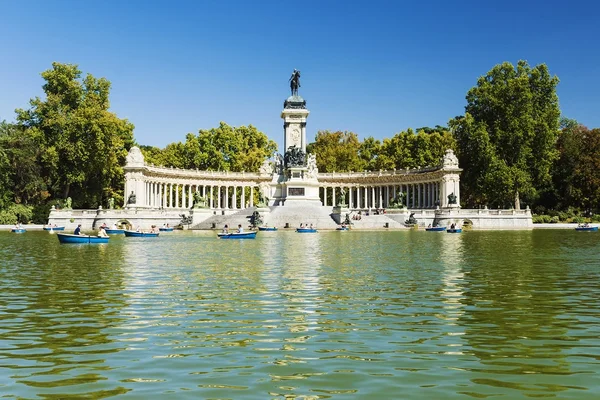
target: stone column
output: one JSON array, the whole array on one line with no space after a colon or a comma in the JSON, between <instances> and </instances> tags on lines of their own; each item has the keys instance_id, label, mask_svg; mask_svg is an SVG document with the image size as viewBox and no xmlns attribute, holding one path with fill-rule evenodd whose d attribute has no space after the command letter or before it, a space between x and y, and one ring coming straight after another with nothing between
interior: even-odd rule
<instances>
[{"instance_id":1,"label":"stone column","mask_svg":"<svg viewBox=\"0 0 600 400\"><path fill-rule=\"evenodd\" d=\"M225 186L224 197L224 209L229 209L229 186L227 185Z\"/></svg>"},{"instance_id":2,"label":"stone column","mask_svg":"<svg viewBox=\"0 0 600 400\"><path fill-rule=\"evenodd\" d=\"M350 211L353 207L353 192L354 188L353 187L349 187L349 204L348 204Z\"/></svg>"},{"instance_id":3,"label":"stone column","mask_svg":"<svg viewBox=\"0 0 600 400\"><path fill-rule=\"evenodd\" d=\"M336 200L336 187L332 187L332 206L336 207L335 206L337 205Z\"/></svg>"},{"instance_id":4,"label":"stone column","mask_svg":"<svg viewBox=\"0 0 600 400\"><path fill-rule=\"evenodd\" d=\"M382 194L383 190L383 186L379 186L378 190L379 192L379 204L378 208L383 208L383 196Z\"/></svg>"},{"instance_id":5,"label":"stone column","mask_svg":"<svg viewBox=\"0 0 600 400\"><path fill-rule=\"evenodd\" d=\"M240 208L242 209L246 209L247 207L246 208L245 191L245 186L244 184L241 188L241 197Z\"/></svg>"},{"instance_id":6,"label":"stone column","mask_svg":"<svg viewBox=\"0 0 600 400\"><path fill-rule=\"evenodd\" d=\"M213 200L213 185L211 184L209 191L209 206L212 210L214 208L213 205L214 201Z\"/></svg>"},{"instance_id":7,"label":"stone column","mask_svg":"<svg viewBox=\"0 0 600 400\"><path fill-rule=\"evenodd\" d=\"M250 202L250 207L253 207L254 205L253 200L254 186L250 186L250 197L249 204Z\"/></svg>"},{"instance_id":8,"label":"stone column","mask_svg":"<svg viewBox=\"0 0 600 400\"><path fill-rule=\"evenodd\" d=\"M192 207L192 198L193 200L192 193L192 185L190 184L189 183L188 188L187 207L188 209Z\"/></svg>"},{"instance_id":9,"label":"stone column","mask_svg":"<svg viewBox=\"0 0 600 400\"><path fill-rule=\"evenodd\" d=\"M232 209L237 209L237 186L234 185L233 187L232 194Z\"/></svg>"}]
</instances>

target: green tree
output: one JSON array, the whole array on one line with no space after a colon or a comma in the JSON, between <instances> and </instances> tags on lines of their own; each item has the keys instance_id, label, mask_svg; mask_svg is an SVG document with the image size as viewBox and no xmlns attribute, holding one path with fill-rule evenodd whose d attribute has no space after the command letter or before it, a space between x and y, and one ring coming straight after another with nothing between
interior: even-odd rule
<instances>
[{"instance_id":1,"label":"green tree","mask_svg":"<svg viewBox=\"0 0 600 400\"><path fill-rule=\"evenodd\" d=\"M197 136L188 132L185 142L176 142L168 144L163 150L156 147L142 146L141 149L145 157L146 162L166 166L171 166L179 168L224 171L239 171L257 172L264 160L270 157L277 149L277 144L252 125L237 127L232 127L222 121L218 127L207 130L200 130Z\"/></svg>"},{"instance_id":2,"label":"green tree","mask_svg":"<svg viewBox=\"0 0 600 400\"><path fill-rule=\"evenodd\" d=\"M41 167L41 174L54 197L72 197L74 205L80 207L96 206L102 203L104 198L118 196L122 198L123 182L123 165L129 148L133 145L133 125L126 120L117 118L115 114L109 111L109 100L110 82L104 78L96 78L89 74L81 80L81 72L76 65L54 62L49 70L43 72L45 100L37 97L30 100L30 109L16 109L18 124L25 129L25 133L39 143L41 152L38 161Z\"/></svg>"},{"instance_id":3,"label":"green tree","mask_svg":"<svg viewBox=\"0 0 600 400\"><path fill-rule=\"evenodd\" d=\"M41 169L38 162L41 151L39 143L34 136L29 135L22 127L2 121L0 125L0 209L8 207L13 204L35 204L45 200L48 196L45 182L41 176Z\"/></svg>"},{"instance_id":4,"label":"green tree","mask_svg":"<svg viewBox=\"0 0 600 400\"><path fill-rule=\"evenodd\" d=\"M542 63L532 68L524 61L519 61L516 67L507 62L495 66L484 76L479 78L476 86L469 90L466 97L467 103L465 116L452 119L449 124L457 140L459 162L470 172L463 175L463 200L470 206L483 202L496 206L505 206L512 203L517 196L529 203L535 201L541 193L551 189L551 167L558 154L555 146L558 137L560 113L556 89L559 79L555 76L551 76L546 65Z\"/></svg>"},{"instance_id":5,"label":"green tree","mask_svg":"<svg viewBox=\"0 0 600 400\"><path fill-rule=\"evenodd\" d=\"M320 172L334 172L363 171L365 164L364 159L361 159L359 152L361 149L361 144L356 134L352 132L347 132L337 131L333 132L327 131L318 131L314 142L308 144L306 152L316 154L317 166Z\"/></svg>"},{"instance_id":6,"label":"green tree","mask_svg":"<svg viewBox=\"0 0 600 400\"><path fill-rule=\"evenodd\" d=\"M565 209L571 206L588 210L598 210L600 206L600 159L600 129L589 129L574 120L563 118L561 122L561 131L558 139L557 148L559 152L559 157L553 168L554 185L556 189L555 194L555 207Z\"/></svg>"}]
</instances>

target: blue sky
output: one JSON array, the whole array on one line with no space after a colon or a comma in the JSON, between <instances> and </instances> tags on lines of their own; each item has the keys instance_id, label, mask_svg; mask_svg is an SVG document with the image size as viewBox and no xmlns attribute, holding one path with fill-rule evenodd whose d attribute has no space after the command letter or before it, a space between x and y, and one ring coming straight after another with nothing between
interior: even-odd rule
<instances>
[{"instance_id":1,"label":"blue sky","mask_svg":"<svg viewBox=\"0 0 600 400\"><path fill-rule=\"evenodd\" d=\"M281 109L289 91L288 79L294 67L302 71L300 95L304 97L311 112L306 128L311 142L318 130L350 130L362 137L372 136L382 140L410 127L445 125L449 119L464 112L466 91L495 64L525 59L532 65L544 62L561 81L557 89L563 114L590 127L600 127L600 36L596 27L600 18L600 3L575 1L411 1L211 1L24 1L0 1L0 41L2 52L0 67L0 119L14 120L14 108L26 108L31 97L42 95L40 72L50 68L53 61L77 64L83 72L112 81L111 108L119 117L127 118L136 126L135 136L138 143L161 146L184 139L186 133L216 127L221 120L235 126L252 124L282 145Z\"/></svg>"}]
</instances>

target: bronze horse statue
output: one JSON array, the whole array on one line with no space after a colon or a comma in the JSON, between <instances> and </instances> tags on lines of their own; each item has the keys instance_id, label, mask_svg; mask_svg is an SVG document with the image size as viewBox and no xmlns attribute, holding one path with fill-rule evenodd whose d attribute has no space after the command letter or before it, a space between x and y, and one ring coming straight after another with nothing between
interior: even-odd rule
<instances>
[{"instance_id":1,"label":"bronze horse statue","mask_svg":"<svg viewBox=\"0 0 600 400\"><path fill-rule=\"evenodd\" d=\"M298 89L301 85L300 84L300 71L295 69L294 70L289 80L290 83L291 93L292 96L298 95Z\"/></svg>"}]
</instances>

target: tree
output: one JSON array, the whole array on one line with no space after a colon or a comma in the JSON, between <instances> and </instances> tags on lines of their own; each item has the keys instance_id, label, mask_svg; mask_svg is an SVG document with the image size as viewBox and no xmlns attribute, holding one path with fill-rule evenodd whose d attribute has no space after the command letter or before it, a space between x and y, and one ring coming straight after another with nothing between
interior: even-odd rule
<instances>
[{"instance_id":1,"label":"tree","mask_svg":"<svg viewBox=\"0 0 600 400\"><path fill-rule=\"evenodd\" d=\"M29 110L17 109L17 121L28 136L39 143L41 153L38 158L42 176L47 183L51 194L55 197L72 197L74 205L84 207L96 206L102 203L103 198L122 196L123 180L122 166L129 149L133 144L133 125L126 120L120 119L113 113L109 112L109 100L110 82L104 78L96 78L89 74L81 80L81 72L76 65L54 62L49 70L43 72L45 100L37 97L30 100Z\"/></svg>"},{"instance_id":2,"label":"tree","mask_svg":"<svg viewBox=\"0 0 600 400\"><path fill-rule=\"evenodd\" d=\"M232 127L222 121L218 128L213 128L209 130L200 130L197 136L188 132L185 142L178 142L170 143L162 150L156 147L142 146L141 149L148 163L173 167L191 169L226 171L239 171L257 172L263 162L277 150L277 144L252 125L237 127Z\"/></svg>"},{"instance_id":3,"label":"tree","mask_svg":"<svg viewBox=\"0 0 600 400\"><path fill-rule=\"evenodd\" d=\"M476 86L469 90L466 97L467 103L465 116L452 119L449 124L457 140L459 162L470 170L462 177L464 201L469 205L485 202L495 206L505 206L512 203L517 196L531 202L537 199L541 193L551 189L551 167L558 154L555 146L558 135L560 113L556 91L559 78L550 75L545 63L531 68L526 61L519 61L516 67L507 62L495 66L484 76L479 78Z\"/></svg>"},{"instance_id":4,"label":"tree","mask_svg":"<svg viewBox=\"0 0 600 400\"><path fill-rule=\"evenodd\" d=\"M570 206L591 210L598 210L600 206L600 153L600 129L589 129L574 120L563 118L561 122L561 129L557 145L559 157L553 168L554 185L556 189L555 196L559 208L566 208Z\"/></svg>"},{"instance_id":5,"label":"tree","mask_svg":"<svg viewBox=\"0 0 600 400\"><path fill-rule=\"evenodd\" d=\"M2 121L0 125L0 209L8 207L12 204L34 204L46 199L48 195L45 182L41 176L41 170L38 160L41 153L39 144L35 137L27 134L22 127Z\"/></svg>"},{"instance_id":6,"label":"tree","mask_svg":"<svg viewBox=\"0 0 600 400\"><path fill-rule=\"evenodd\" d=\"M307 146L307 152L312 153L316 155L317 166L320 172L334 172L363 171L365 164L359 153L361 149L361 144L356 134L352 132L345 132L339 131L331 132L327 131L318 131L314 141Z\"/></svg>"}]
</instances>

